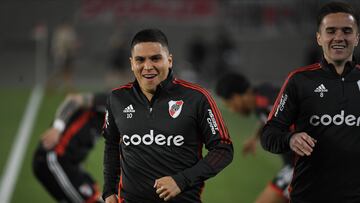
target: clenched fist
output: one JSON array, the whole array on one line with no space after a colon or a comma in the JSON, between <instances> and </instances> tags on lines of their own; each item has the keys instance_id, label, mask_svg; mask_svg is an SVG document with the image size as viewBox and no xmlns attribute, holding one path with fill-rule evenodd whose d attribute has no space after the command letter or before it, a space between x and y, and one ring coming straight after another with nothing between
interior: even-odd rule
<instances>
[{"instance_id":1,"label":"clenched fist","mask_svg":"<svg viewBox=\"0 0 360 203\"><path fill-rule=\"evenodd\" d=\"M301 132L299 133L295 133L290 139L290 147L292 151L301 156L307 155L305 156L310 156L313 151L313 149L315 146L315 144L317 141L306 133L305 132Z\"/></svg>"},{"instance_id":2,"label":"clenched fist","mask_svg":"<svg viewBox=\"0 0 360 203\"><path fill-rule=\"evenodd\" d=\"M154 188L156 189L156 193L158 194L160 198L165 200L166 201L167 201L173 198L178 195L181 191L180 189L173 178L169 176L166 176L155 180Z\"/></svg>"}]
</instances>

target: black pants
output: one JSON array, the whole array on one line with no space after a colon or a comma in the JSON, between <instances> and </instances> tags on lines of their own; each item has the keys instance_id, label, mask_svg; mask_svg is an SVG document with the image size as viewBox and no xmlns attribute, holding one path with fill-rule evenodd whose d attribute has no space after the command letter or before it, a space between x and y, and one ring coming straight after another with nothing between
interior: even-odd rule
<instances>
[{"instance_id":1,"label":"black pants","mask_svg":"<svg viewBox=\"0 0 360 203\"><path fill-rule=\"evenodd\" d=\"M99 192L97 189L95 182L92 177L79 166L79 164L74 164L62 157L58 157L54 151L47 151L42 148L42 146L39 146L34 155L33 162L33 171L37 179L45 188L50 194L53 197L59 202L70 202L74 203L81 202L97 202L97 196L99 196Z\"/></svg>"}]
</instances>

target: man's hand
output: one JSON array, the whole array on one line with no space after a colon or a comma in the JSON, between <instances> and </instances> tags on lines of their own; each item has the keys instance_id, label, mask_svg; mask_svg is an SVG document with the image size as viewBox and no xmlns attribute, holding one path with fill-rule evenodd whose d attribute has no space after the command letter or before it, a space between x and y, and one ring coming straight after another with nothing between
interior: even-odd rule
<instances>
[{"instance_id":1,"label":"man's hand","mask_svg":"<svg viewBox=\"0 0 360 203\"><path fill-rule=\"evenodd\" d=\"M118 203L118 199L114 193L113 195L109 196L105 199L105 203Z\"/></svg>"},{"instance_id":2,"label":"man's hand","mask_svg":"<svg viewBox=\"0 0 360 203\"><path fill-rule=\"evenodd\" d=\"M245 141L243 145L243 149L242 152L244 156L251 154L255 155L256 151L257 141L257 137L253 136L250 137L246 140Z\"/></svg>"},{"instance_id":3,"label":"man's hand","mask_svg":"<svg viewBox=\"0 0 360 203\"><path fill-rule=\"evenodd\" d=\"M180 189L172 177L168 176L155 180L154 188L156 189L156 193L158 194L160 198L165 200L166 201L167 201L173 198L178 195L181 191Z\"/></svg>"},{"instance_id":4,"label":"man's hand","mask_svg":"<svg viewBox=\"0 0 360 203\"><path fill-rule=\"evenodd\" d=\"M55 128L49 128L49 129L45 131L42 135L42 139L41 137L43 147L47 150L49 150L53 148L58 142L60 138L60 134L61 134L59 130Z\"/></svg>"},{"instance_id":5,"label":"man's hand","mask_svg":"<svg viewBox=\"0 0 360 203\"><path fill-rule=\"evenodd\" d=\"M308 134L304 132L300 132L300 133L294 133L290 139L290 148L296 153L301 156L308 155L306 156L310 156L317 141L313 138L308 135Z\"/></svg>"}]
</instances>

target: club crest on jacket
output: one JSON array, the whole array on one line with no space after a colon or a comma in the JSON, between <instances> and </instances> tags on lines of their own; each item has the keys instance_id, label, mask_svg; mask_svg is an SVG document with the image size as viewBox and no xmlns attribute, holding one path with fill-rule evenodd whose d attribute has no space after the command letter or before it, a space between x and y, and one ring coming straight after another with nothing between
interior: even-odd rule
<instances>
[{"instance_id":1,"label":"club crest on jacket","mask_svg":"<svg viewBox=\"0 0 360 203\"><path fill-rule=\"evenodd\" d=\"M182 108L182 107L184 103L182 100L176 101L171 100L168 102L169 106L169 113L172 118L176 118L180 115Z\"/></svg>"}]
</instances>

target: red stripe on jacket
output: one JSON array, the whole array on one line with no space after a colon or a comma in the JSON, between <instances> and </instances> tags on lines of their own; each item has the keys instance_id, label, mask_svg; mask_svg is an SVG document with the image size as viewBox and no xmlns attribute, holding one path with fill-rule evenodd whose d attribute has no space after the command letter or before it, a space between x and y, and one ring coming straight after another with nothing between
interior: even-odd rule
<instances>
[{"instance_id":1,"label":"red stripe on jacket","mask_svg":"<svg viewBox=\"0 0 360 203\"><path fill-rule=\"evenodd\" d=\"M133 87L133 82L131 83L129 83L125 85L121 86L117 88L112 89L112 91L123 89L126 88L124 89L129 89ZM106 113L104 116L103 128L105 128L106 122Z\"/></svg>"},{"instance_id":2,"label":"red stripe on jacket","mask_svg":"<svg viewBox=\"0 0 360 203\"><path fill-rule=\"evenodd\" d=\"M188 88L196 90L202 93L206 98L210 105L212 111L214 112L215 118L216 121L218 126L221 139L222 139L221 142L226 142L224 143L230 144L231 142L228 132L228 131L224 123L221 115L214 100L213 99L210 95L208 91L197 85L181 80L175 79L173 82L176 84L178 84Z\"/></svg>"},{"instance_id":3,"label":"red stripe on jacket","mask_svg":"<svg viewBox=\"0 0 360 203\"><path fill-rule=\"evenodd\" d=\"M286 79L279 93L273 106L272 110L269 115L268 118L268 120L270 120L275 112L278 105L281 99L283 93L291 77L295 74L300 72L309 71L317 70L317 69L321 68L321 65L318 63L297 69L291 72Z\"/></svg>"},{"instance_id":4,"label":"red stripe on jacket","mask_svg":"<svg viewBox=\"0 0 360 203\"><path fill-rule=\"evenodd\" d=\"M130 83L129 83L125 85L112 89L112 91L113 91L125 88L128 89L132 88L134 83L132 82Z\"/></svg>"},{"instance_id":5,"label":"red stripe on jacket","mask_svg":"<svg viewBox=\"0 0 360 203\"><path fill-rule=\"evenodd\" d=\"M121 203L125 203L123 196L122 198L120 194L122 187L123 189L122 176L123 175L120 175L120 178L118 190L118 202Z\"/></svg>"},{"instance_id":6,"label":"red stripe on jacket","mask_svg":"<svg viewBox=\"0 0 360 203\"><path fill-rule=\"evenodd\" d=\"M64 133L60 140L58 144L55 148L55 151L58 156L62 156L64 154L67 147L70 141L75 134L86 124L93 114L91 111L86 111L88 112L85 112L74 122L70 125Z\"/></svg>"}]
</instances>

